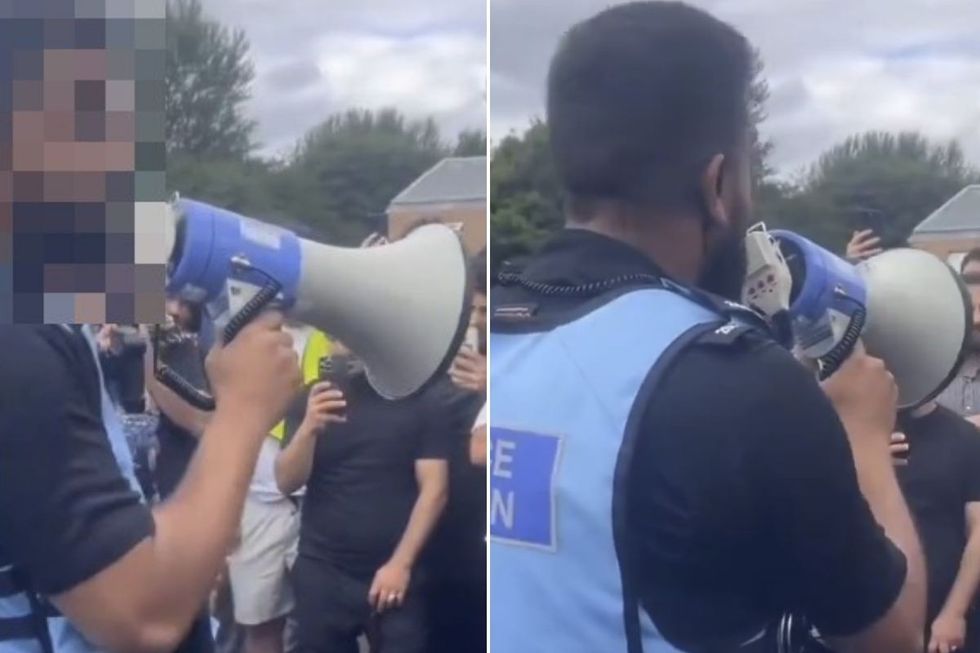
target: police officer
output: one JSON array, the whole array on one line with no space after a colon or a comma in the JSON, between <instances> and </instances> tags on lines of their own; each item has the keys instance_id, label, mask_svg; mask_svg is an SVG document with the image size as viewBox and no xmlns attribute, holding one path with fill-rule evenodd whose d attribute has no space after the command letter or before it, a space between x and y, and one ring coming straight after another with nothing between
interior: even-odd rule
<instances>
[{"instance_id":1,"label":"police officer","mask_svg":"<svg viewBox=\"0 0 980 653\"><path fill-rule=\"evenodd\" d=\"M750 124L746 100L752 79L752 52L746 40L729 25L682 3L636 2L615 6L572 28L557 47L548 75L547 110L553 159L567 198L567 228L521 268L506 267L491 298L490 525L491 649L496 653L558 653L774 650L785 613L814 625L825 642L852 651L921 651L925 578L920 545L889 460L889 439L895 419L896 388L882 363L859 351L824 385L767 335L766 327L736 304L745 275L743 239L750 211Z\"/></svg>"}]
</instances>

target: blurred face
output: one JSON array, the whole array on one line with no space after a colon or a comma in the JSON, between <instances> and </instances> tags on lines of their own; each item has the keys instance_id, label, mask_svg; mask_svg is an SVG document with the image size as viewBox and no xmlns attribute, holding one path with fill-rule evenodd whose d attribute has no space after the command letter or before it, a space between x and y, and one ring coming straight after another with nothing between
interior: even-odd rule
<instances>
[{"instance_id":1,"label":"blurred face","mask_svg":"<svg viewBox=\"0 0 980 653\"><path fill-rule=\"evenodd\" d=\"M160 238L147 238L148 230L137 225L155 225L164 200L163 113L164 31L163 0L140 2L136 18L105 2L99 17L76 19L73 3L43 3L13 0L20 18L13 19L32 46L0 43L0 60L8 63L0 91L10 99L0 111L0 162L0 224L12 224L15 258L12 311L16 322L161 322L163 305L164 256Z\"/></svg>"},{"instance_id":2,"label":"blurred face","mask_svg":"<svg viewBox=\"0 0 980 653\"><path fill-rule=\"evenodd\" d=\"M746 274L746 256L744 246L745 233L749 225L751 210L751 184L749 148L743 147L729 157L718 157L708 166L702 181L703 207L704 217L708 226L705 236L705 257L698 285L704 290L734 301L739 301Z\"/></svg>"}]
</instances>

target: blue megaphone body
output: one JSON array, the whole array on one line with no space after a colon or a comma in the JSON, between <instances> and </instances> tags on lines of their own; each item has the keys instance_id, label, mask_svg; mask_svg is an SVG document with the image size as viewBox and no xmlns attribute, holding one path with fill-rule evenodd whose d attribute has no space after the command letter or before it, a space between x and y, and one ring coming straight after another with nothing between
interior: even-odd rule
<instances>
[{"instance_id":1,"label":"blue megaphone body","mask_svg":"<svg viewBox=\"0 0 980 653\"><path fill-rule=\"evenodd\" d=\"M422 390L449 366L463 340L469 320L471 291L466 253L459 235L441 223L421 226L399 241L365 249L337 247L302 238L288 230L197 201L178 198L171 204L166 232L168 240L167 293L200 306L224 342L228 342L254 317L271 306L284 312L292 322L311 326L346 344L365 364L369 382L379 394L390 399L404 398ZM208 409L211 400L199 396L188 400ZM170 379L171 387L187 398L192 393L178 391L179 380Z\"/></svg>"},{"instance_id":2,"label":"blue megaphone body","mask_svg":"<svg viewBox=\"0 0 980 653\"><path fill-rule=\"evenodd\" d=\"M852 352L860 339L869 354L882 359L894 376L899 389L900 408L916 407L936 397L950 382L961 365L972 331L972 303L960 276L943 261L927 252L909 248L893 249L853 265L797 233L781 230L766 231L762 224L749 231L747 240L748 266L742 301L772 319L788 319L793 342L802 356L820 363L821 377L830 376Z\"/></svg>"}]
</instances>

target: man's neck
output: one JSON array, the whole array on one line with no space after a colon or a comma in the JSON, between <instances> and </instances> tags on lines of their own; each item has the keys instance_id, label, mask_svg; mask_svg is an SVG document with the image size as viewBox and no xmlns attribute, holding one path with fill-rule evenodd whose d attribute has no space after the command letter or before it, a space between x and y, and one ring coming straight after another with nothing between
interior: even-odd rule
<instances>
[{"instance_id":1,"label":"man's neck","mask_svg":"<svg viewBox=\"0 0 980 653\"><path fill-rule=\"evenodd\" d=\"M699 276L701 267L702 237L696 220L662 216L649 216L645 219L613 211L604 211L587 222L568 222L566 228L590 231L619 241L639 251L673 279L688 284L695 284Z\"/></svg>"}]
</instances>

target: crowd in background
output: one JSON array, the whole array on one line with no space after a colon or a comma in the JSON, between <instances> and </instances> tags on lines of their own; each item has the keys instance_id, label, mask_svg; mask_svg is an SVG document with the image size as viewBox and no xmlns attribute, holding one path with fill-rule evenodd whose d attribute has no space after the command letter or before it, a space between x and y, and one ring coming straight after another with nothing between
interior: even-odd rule
<instances>
[{"instance_id":1,"label":"crowd in background","mask_svg":"<svg viewBox=\"0 0 980 653\"><path fill-rule=\"evenodd\" d=\"M929 581L926 605L926 641L928 653L948 653L952 651L980 651L980 614L977 609L976 594L980 579L980 436L976 428L980 425L980 248L966 253L958 271L969 293L972 304L972 330L962 362L946 389L936 399L914 410L900 414L891 446L901 487L914 518L923 547ZM868 229L854 233L845 253L847 260L857 263L883 253L880 236Z\"/></svg>"},{"instance_id":2,"label":"crowd in background","mask_svg":"<svg viewBox=\"0 0 980 653\"><path fill-rule=\"evenodd\" d=\"M447 373L416 395L400 401L386 401L370 386L357 353L310 326L286 323L304 372L304 388L283 420L263 443L248 493L238 538L212 596L178 650L231 653L346 652L369 646L376 652L477 651L486 650L485 435L486 393L486 252L472 259L473 294L470 333ZM148 502L164 502L178 487L210 418L159 380L156 370L164 364L199 390L208 391L202 328L209 328L197 306L175 299L167 303L167 324L156 332L136 325L100 325L97 338L106 387L123 421L141 488Z\"/></svg>"}]
</instances>

